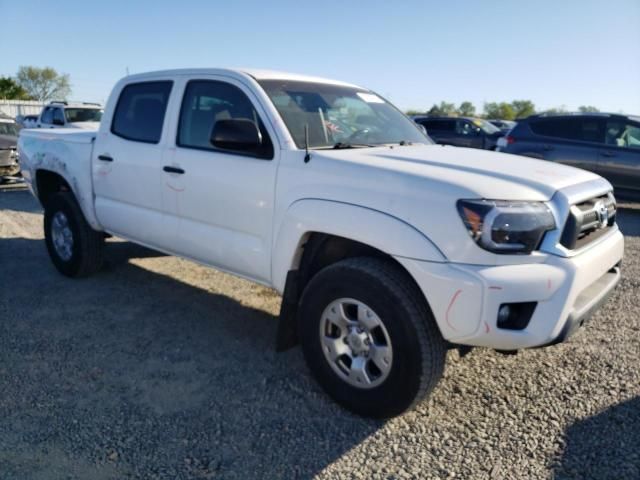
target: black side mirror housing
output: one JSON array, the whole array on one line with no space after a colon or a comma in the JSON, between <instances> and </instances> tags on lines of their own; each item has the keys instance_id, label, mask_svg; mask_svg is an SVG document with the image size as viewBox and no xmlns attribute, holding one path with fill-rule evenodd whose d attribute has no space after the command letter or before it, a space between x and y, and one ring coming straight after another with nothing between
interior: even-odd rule
<instances>
[{"instance_id":1,"label":"black side mirror housing","mask_svg":"<svg viewBox=\"0 0 640 480\"><path fill-rule=\"evenodd\" d=\"M223 120L218 120L214 125L210 139L210 143L217 148L230 151L252 153L257 154L262 144L262 138L257 126L252 120L244 119L227 119Z\"/></svg>"},{"instance_id":2,"label":"black side mirror housing","mask_svg":"<svg viewBox=\"0 0 640 480\"><path fill-rule=\"evenodd\" d=\"M54 124L52 125L62 126L64 125L64 121L59 119L53 119L52 123Z\"/></svg>"}]
</instances>

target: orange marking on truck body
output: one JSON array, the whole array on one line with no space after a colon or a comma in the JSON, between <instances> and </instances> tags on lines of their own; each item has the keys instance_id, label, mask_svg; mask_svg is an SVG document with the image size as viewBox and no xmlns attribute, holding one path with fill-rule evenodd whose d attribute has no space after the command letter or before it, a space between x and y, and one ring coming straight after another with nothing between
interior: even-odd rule
<instances>
[{"instance_id":1,"label":"orange marking on truck body","mask_svg":"<svg viewBox=\"0 0 640 480\"><path fill-rule=\"evenodd\" d=\"M450 311L458 297L461 294L462 290L460 289L456 291L452 297L447 309L445 318L447 323L453 330L457 330L451 323L449 317Z\"/></svg>"}]
</instances>

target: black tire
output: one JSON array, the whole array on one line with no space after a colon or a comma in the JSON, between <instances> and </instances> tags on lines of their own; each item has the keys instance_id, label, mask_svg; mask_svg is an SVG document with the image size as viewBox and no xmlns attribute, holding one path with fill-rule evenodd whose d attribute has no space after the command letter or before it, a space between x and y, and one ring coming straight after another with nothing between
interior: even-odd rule
<instances>
[{"instance_id":1,"label":"black tire","mask_svg":"<svg viewBox=\"0 0 640 480\"><path fill-rule=\"evenodd\" d=\"M314 276L304 290L300 303L299 314L299 333L305 359L311 371L324 390L339 404L359 415L377 418L386 418L398 415L412 408L432 391L443 374L446 354L446 344L440 333L427 302L415 283L402 268L389 260L365 257L342 260L325 268ZM367 389L358 388L346 382L336 373L323 353L320 331L323 311L333 301L341 298L351 298L362 302L371 308L382 321L388 332L393 348L393 361L388 375L380 385Z\"/></svg>"},{"instance_id":2,"label":"black tire","mask_svg":"<svg viewBox=\"0 0 640 480\"><path fill-rule=\"evenodd\" d=\"M104 233L91 229L73 195L68 192L61 192L52 195L45 205L44 222L44 230L47 249L53 263L58 271L67 277L85 277L97 271L101 268L103 261ZM71 250L71 257L67 259L62 258L53 245L52 220L57 212L62 212L68 221L68 225L72 235L73 243Z\"/></svg>"}]
</instances>

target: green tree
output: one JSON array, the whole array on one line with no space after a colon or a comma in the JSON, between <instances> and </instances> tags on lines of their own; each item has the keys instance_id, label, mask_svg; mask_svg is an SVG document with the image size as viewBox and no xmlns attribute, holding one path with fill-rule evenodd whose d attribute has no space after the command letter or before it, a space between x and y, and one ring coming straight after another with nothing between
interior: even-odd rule
<instances>
[{"instance_id":1,"label":"green tree","mask_svg":"<svg viewBox=\"0 0 640 480\"><path fill-rule=\"evenodd\" d=\"M440 116L455 116L459 114L459 113L454 104L442 101L439 105L434 104L428 112L429 115Z\"/></svg>"},{"instance_id":2,"label":"green tree","mask_svg":"<svg viewBox=\"0 0 640 480\"><path fill-rule=\"evenodd\" d=\"M514 109L511 104L504 102L491 102L484 104L484 115L486 118L493 119L512 120L516 118Z\"/></svg>"},{"instance_id":3,"label":"green tree","mask_svg":"<svg viewBox=\"0 0 640 480\"><path fill-rule=\"evenodd\" d=\"M515 117L513 118L525 118L532 115L536 114L535 107L533 102L529 100L515 100L510 103L514 111Z\"/></svg>"},{"instance_id":4,"label":"green tree","mask_svg":"<svg viewBox=\"0 0 640 480\"><path fill-rule=\"evenodd\" d=\"M458 110L461 116L474 116L476 112L476 108L475 107L472 103L468 101L463 101L460 105Z\"/></svg>"},{"instance_id":5,"label":"green tree","mask_svg":"<svg viewBox=\"0 0 640 480\"><path fill-rule=\"evenodd\" d=\"M560 105L562 106L550 108L544 111L543 113L567 113L568 111L566 107L566 105Z\"/></svg>"},{"instance_id":6,"label":"green tree","mask_svg":"<svg viewBox=\"0 0 640 480\"><path fill-rule=\"evenodd\" d=\"M68 74L60 74L54 69L50 67L41 68L29 66L21 66L16 76L17 83L33 98L40 101L57 100L64 100L71 94L71 88Z\"/></svg>"},{"instance_id":7,"label":"green tree","mask_svg":"<svg viewBox=\"0 0 640 480\"><path fill-rule=\"evenodd\" d=\"M420 115L424 113L424 111L415 109L410 109L406 111L405 114L409 116L416 115Z\"/></svg>"},{"instance_id":8,"label":"green tree","mask_svg":"<svg viewBox=\"0 0 640 480\"><path fill-rule=\"evenodd\" d=\"M599 109L593 106L581 106L577 109L581 112L584 113L590 113L599 112Z\"/></svg>"},{"instance_id":9,"label":"green tree","mask_svg":"<svg viewBox=\"0 0 640 480\"><path fill-rule=\"evenodd\" d=\"M26 90L21 87L15 80L9 77L0 77L0 98L4 99L13 100L30 100L31 98L28 94Z\"/></svg>"}]
</instances>

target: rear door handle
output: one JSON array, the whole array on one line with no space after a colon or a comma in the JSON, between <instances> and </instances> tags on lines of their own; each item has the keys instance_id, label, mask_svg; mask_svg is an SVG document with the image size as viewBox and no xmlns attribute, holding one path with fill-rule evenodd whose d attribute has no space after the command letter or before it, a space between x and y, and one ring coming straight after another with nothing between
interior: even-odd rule
<instances>
[{"instance_id":1,"label":"rear door handle","mask_svg":"<svg viewBox=\"0 0 640 480\"><path fill-rule=\"evenodd\" d=\"M601 155L604 157L614 157L617 155L614 152L610 151L601 151Z\"/></svg>"},{"instance_id":2,"label":"rear door handle","mask_svg":"<svg viewBox=\"0 0 640 480\"><path fill-rule=\"evenodd\" d=\"M163 171L170 173L180 174L184 174L185 172L183 169L175 167L169 166L164 166L163 169Z\"/></svg>"},{"instance_id":3,"label":"rear door handle","mask_svg":"<svg viewBox=\"0 0 640 480\"><path fill-rule=\"evenodd\" d=\"M99 160L107 162L113 162L113 158L107 155L99 155L98 158Z\"/></svg>"}]
</instances>

